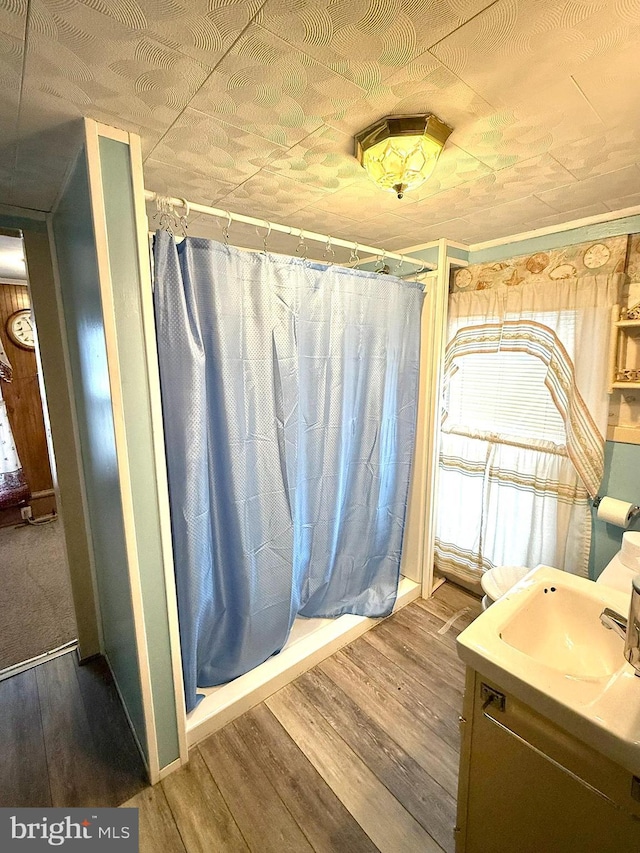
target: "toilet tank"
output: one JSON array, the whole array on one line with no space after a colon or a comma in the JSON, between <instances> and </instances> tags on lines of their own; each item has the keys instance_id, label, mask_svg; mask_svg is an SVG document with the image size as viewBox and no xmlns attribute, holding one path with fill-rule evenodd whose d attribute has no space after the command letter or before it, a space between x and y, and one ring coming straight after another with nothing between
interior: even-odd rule
<instances>
[{"instance_id":1,"label":"toilet tank","mask_svg":"<svg viewBox=\"0 0 640 853\"><path fill-rule=\"evenodd\" d=\"M628 531L623 534L621 550L617 553L605 568L596 581L619 590L631 594L631 583L634 576L640 574L640 531Z\"/></svg>"}]
</instances>

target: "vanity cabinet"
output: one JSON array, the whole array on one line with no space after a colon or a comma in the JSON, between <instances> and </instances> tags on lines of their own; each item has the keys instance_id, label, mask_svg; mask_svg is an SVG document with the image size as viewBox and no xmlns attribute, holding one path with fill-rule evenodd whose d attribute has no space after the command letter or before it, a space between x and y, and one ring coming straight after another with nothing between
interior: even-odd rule
<instances>
[{"instance_id":1,"label":"vanity cabinet","mask_svg":"<svg viewBox=\"0 0 640 853\"><path fill-rule=\"evenodd\" d=\"M575 738L473 670L468 669L461 727L462 736L456 835L456 853L615 853L640 851L640 779Z\"/></svg>"}]
</instances>

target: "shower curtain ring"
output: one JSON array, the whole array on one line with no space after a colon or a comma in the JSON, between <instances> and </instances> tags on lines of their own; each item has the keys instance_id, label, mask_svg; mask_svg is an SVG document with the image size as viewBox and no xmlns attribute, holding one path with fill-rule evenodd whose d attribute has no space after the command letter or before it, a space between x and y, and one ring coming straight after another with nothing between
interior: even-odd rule
<instances>
[{"instance_id":1,"label":"shower curtain ring","mask_svg":"<svg viewBox=\"0 0 640 853\"><path fill-rule=\"evenodd\" d=\"M333 265L335 257L335 253L332 247L332 238L329 234L323 254L323 259L327 259L329 265Z\"/></svg>"},{"instance_id":2,"label":"shower curtain ring","mask_svg":"<svg viewBox=\"0 0 640 853\"><path fill-rule=\"evenodd\" d=\"M413 274L413 279L418 280L420 275L427 270L426 265L424 260L421 260L420 266ZM427 286L426 281L422 282L423 291L426 293Z\"/></svg>"},{"instance_id":3,"label":"shower curtain ring","mask_svg":"<svg viewBox=\"0 0 640 853\"><path fill-rule=\"evenodd\" d=\"M383 250L382 254L378 258L376 262L376 267L374 271L379 274L384 274L389 271L385 263L386 257L386 250Z\"/></svg>"},{"instance_id":4,"label":"shower curtain ring","mask_svg":"<svg viewBox=\"0 0 640 853\"><path fill-rule=\"evenodd\" d=\"M358 252L358 243L356 242L352 247L349 259L349 264L354 267L360 262L360 258Z\"/></svg>"},{"instance_id":5,"label":"shower curtain ring","mask_svg":"<svg viewBox=\"0 0 640 853\"><path fill-rule=\"evenodd\" d=\"M170 217L171 217L171 232L174 237L176 232L181 229L181 218L178 214L175 207L174 203L169 199L167 199L167 203Z\"/></svg>"},{"instance_id":6,"label":"shower curtain ring","mask_svg":"<svg viewBox=\"0 0 640 853\"><path fill-rule=\"evenodd\" d=\"M271 223L268 221L266 222L267 228L266 235L262 239L263 245L263 249L265 256L267 253L267 243L271 233L272 227ZM257 225L255 229L257 234L260 238L260 232Z\"/></svg>"},{"instance_id":7,"label":"shower curtain ring","mask_svg":"<svg viewBox=\"0 0 640 853\"><path fill-rule=\"evenodd\" d=\"M302 255L303 262L307 260L307 247L306 240L304 235L304 231L301 229L299 232L299 239L298 244L296 248L296 254Z\"/></svg>"},{"instance_id":8,"label":"shower curtain ring","mask_svg":"<svg viewBox=\"0 0 640 853\"><path fill-rule=\"evenodd\" d=\"M190 204L186 199L182 198L180 200L184 209L184 213L180 216L179 221L180 226L183 238L186 238L188 229L188 219L190 212Z\"/></svg>"},{"instance_id":9,"label":"shower curtain ring","mask_svg":"<svg viewBox=\"0 0 640 853\"><path fill-rule=\"evenodd\" d=\"M232 216L230 212L226 211L227 218L227 222L225 224L222 228L223 241L225 246L228 246L229 242L229 232L232 221Z\"/></svg>"},{"instance_id":10,"label":"shower curtain ring","mask_svg":"<svg viewBox=\"0 0 640 853\"><path fill-rule=\"evenodd\" d=\"M174 230L178 223L173 206L168 197L159 197L157 200L158 211L159 215L159 228L167 232L173 237L174 235Z\"/></svg>"},{"instance_id":11,"label":"shower curtain ring","mask_svg":"<svg viewBox=\"0 0 640 853\"><path fill-rule=\"evenodd\" d=\"M173 237L172 223L174 220L173 211L171 206L167 197L156 194L155 202L156 206L156 212L154 215L154 219L158 221L158 229L166 231Z\"/></svg>"}]
</instances>

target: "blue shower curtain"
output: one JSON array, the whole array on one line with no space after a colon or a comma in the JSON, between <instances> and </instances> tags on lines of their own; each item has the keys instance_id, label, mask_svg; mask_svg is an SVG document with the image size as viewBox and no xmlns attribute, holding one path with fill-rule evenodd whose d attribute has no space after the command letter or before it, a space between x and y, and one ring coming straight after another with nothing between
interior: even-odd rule
<instances>
[{"instance_id":1,"label":"blue shower curtain","mask_svg":"<svg viewBox=\"0 0 640 853\"><path fill-rule=\"evenodd\" d=\"M368 272L311 264L300 259L252 253L199 238L188 238L179 244L163 230L155 237L155 305L183 664L188 711L197 704L197 688L222 684L248 671L282 649L296 616L389 615L395 602L415 427L418 381L420 312L423 296L420 285Z\"/></svg>"}]
</instances>

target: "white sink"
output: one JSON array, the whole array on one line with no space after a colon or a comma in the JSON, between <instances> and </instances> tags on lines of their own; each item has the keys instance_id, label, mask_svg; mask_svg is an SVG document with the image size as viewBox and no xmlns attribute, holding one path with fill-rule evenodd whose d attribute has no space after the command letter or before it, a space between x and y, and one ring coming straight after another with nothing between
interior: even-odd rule
<instances>
[{"instance_id":1,"label":"white sink","mask_svg":"<svg viewBox=\"0 0 640 853\"><path fill-rule=\"evenodd\" d=\"M640 776L640 679L624 658L624 640L601 624L599 617L606 606L627 617L630 595L542 565L531 572L509 592L478 617L458 638L458 653L464 662L635 774Z\"/></svg>"},{"instance_id":2,"label":"white sink","mask_svg":"<svg viewBox=\"0 0 640 853\"><path fill-rule=\"evenodd\" d=\"M540 583L530 590L526 600L503 626L500 638L506 643L539 662L569 676L580 678L600 678L613 675L623 664L622 652L623 642L614 631L605 629L599 618L603 608L602 602L584 590Z\"/></svg>"}]
</instances>

